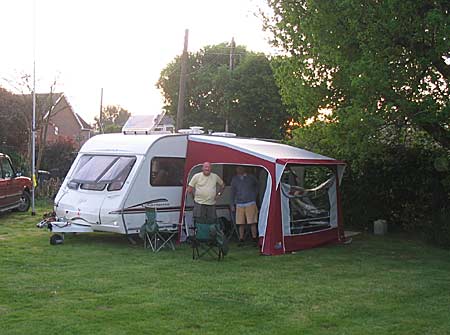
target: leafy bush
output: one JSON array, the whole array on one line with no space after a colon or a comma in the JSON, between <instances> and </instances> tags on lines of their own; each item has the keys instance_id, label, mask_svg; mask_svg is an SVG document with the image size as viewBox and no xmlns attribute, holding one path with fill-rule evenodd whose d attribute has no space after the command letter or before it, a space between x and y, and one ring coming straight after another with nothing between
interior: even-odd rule
<instances>
[{"instance_id":1,"label":"leafy bush","mask_svg":"<svg viewBox=\"0 0 450 335\"><path fill-rule=\"evenodd\" d=\"M41 169L50 171L53 177L57 177L63 179L71 167L72 163L76 156L76 147L74 141L70 139L60 139L55 142L47 145L41 165Z\"/></svg>"},{"instance_id":2,"label":"leafy bush","mask_svg":"<svg viewBox=\"0 0 450 335\"><path fill-rule=\"evenodd\" d=\"M406 131L384 127L369 127L362 129L355 124L316 122L311 125L295 130L291 144L329 156L346 161L347 167L341 187L344 224L359 229L371 229L375 219L387 219L390 230L405 230L415 232L424 232L432 241L441 245L448 245L449 236L449 214L442 211L450 201L450 175L448 166L450 161L448 152L436 145L420 131L406 133Z\"/></svg>"},{"instance_id":3,"label":"leafy bush","mask_svg":"<svg viewBox=\"0 0 450 335\"><path fill-rule=\"evenodd\" d=\"M440 183L440 179L433 167L433 154L416 148L402 147L387 147L381 155L377 155L360 163L357 170L352 167L351 162L342 186L344 215L349 225L367 227L376 219L387 219L391 227L411 231L419 231L427 228L431 221L432 214L434 209L433 198L442 197L445 192L436 187Z\"/></svg>"},{"instance_id":4,"label":"leafy bush","mask_svg":"<svg viewBox=\"0 0 450 335\"><path fill-rule=\"evenodd\" d=\"M445 208L438 211L433 215L433 219L428 230L425 231L425 235L428 241L439 246L446 248L450 248L450 208Z\"/></svg>"},{"instance_id":5,"label":"leafy bush","mask_svg":"<svg viewBox=\"0 0 450 335\"><path fill-rule=\"evenodd\" d=\"M51 179L41 181L36 189L36 197L42 199L54 199L62 183L61 179L57 177L55 178L49 178Z\"/></svg>"}]
</instances>

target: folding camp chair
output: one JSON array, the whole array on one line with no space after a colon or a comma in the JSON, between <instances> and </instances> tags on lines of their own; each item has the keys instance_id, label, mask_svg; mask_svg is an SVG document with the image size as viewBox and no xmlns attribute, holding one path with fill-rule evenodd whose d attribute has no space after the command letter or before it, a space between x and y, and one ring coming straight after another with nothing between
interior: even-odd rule
<instances>
[{"instance_id":1,"label":"folding camp chair","mask_svg":"<svg viewBox=\"0 0 450 335\"><path fill-rule=\"evenodd\" d=\"M228 240L232 240L235 235L237 241L238 239L239 241L239 233L238 228L236 224L236 211L230 209L230 215L231 223L230 221L227 231L226 229L227 234L226 235Z\"/></svg>"},{"instance_id":2,"label":"folding camp chair","mask_svg":"<svg viewBox=\"0 0 450 335\"><path fill-rule=\"evenodd\" d=\"M217 256L219 261L228 253L228 242L224 233L222 225L216 220L209 221L196 219L194 222L194 226L189 229L193 231L193 233L190 237L191 246L193 251L192 255L193 259L197 259L207 254L214 256ZM201 253L199 250L200 247Z\"/></svg>"},{"instance_id":3,"label":"folding camp chair","mask_svg":"<svg viewBox=\"0 0 450 335\"><path fill-rule=\"evenodd\" d=\"M156 208L148 206L146 208L146 220L145 224L141 227L140 231L140 235L143 240L144 238L144 248L151 248L153 252L159 252L162 248L167 247L175 250L174 240L176 235L178 231L178 224L162 223L157 221L157 213Z\"/></svg>"}]
</instances>

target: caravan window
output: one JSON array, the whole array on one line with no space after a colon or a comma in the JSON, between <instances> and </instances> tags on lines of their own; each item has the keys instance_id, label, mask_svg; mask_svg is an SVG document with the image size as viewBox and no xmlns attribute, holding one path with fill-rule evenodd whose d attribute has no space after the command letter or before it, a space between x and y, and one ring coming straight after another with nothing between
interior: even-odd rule
<instances>
[{"instance_id":1,"label":"caravan window","mask_svg":"<svg viewBox=\"0 0 450 335\"><path fill-rule=\"evenodd\" d=\"M93 183L98 181L98 180L104 173L119 157L113 156L83 156L80 162L79 167L75 173L72 181L82 183Z\"/></svg>"},{"instance_id":2,"label":"caravan window","mask_svg":"<svg viewBox=\"0 0 450 335\"><path fill-rule=\"evenodd\" d=\"M105 189L106 185L108 185L108 190L111 191L120 190L128 176L136 160L136 157L116 156L104 156L84 155L80 160L73 177L69 184L69 188L75 188L82 187L80 189L100 191Z\"/></svg>"},{"instance_id":3,"label":"caravan window","mask_svg":"<svg viewBox=\"0 0 450 335\"><path fill-rule=\"evenodd\" d=\"M113 191L120 190L128 176L136 160L136 157L120 157L101 178L97 183L109 183L108 190Z\"/></svg>"},{"instance_id":4,"label":"caravan window","mask_svg":"<svg viewBox=\"0 0 450 335\"><path fill-rule=\"evenodd\" d=\"M150 184L153 186L182 186L183 182L184 168L185 158L165 157L154 157L151 162Z\"/></svg>"}]
</instances>

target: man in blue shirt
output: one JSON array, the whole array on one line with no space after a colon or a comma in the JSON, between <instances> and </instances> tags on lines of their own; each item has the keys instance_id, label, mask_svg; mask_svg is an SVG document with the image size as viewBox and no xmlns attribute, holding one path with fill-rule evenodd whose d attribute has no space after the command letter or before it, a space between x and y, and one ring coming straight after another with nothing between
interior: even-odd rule
<instances>
[{"instance_id":1,"label":"man in blue shirt","mask_svg":"<svg viewBox=\"0 0 450 335\"><path fill-rule=\"evenodd\" d=\"M236 223L239 227L239 234L240 244L244 243L245 224L251 225L251 232L254 242L257 242L257 233L258 211L256 204L256 202L258 191L258 181L254 175L247 174L244 166L238 166L236 169L237 175L232 178L231 189L232 211L236 206Z\"/></svg>"}]
</instances>

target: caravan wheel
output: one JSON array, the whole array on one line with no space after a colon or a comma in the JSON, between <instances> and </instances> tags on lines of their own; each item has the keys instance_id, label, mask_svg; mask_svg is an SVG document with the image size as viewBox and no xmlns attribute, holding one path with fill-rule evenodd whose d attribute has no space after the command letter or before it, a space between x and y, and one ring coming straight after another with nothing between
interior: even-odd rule
<instances>
[{"instance_id":1,"label":"caravan wheel","mask_svg":"<svg viewBox=\"0 0 450 335\"><path fill-rule=\"evenodd\" d=\"M50 239L50 244L53 245L63 244L64 240L64 239L63 235L57 234L53 234Z\"/></svg>"}]
</instances>

